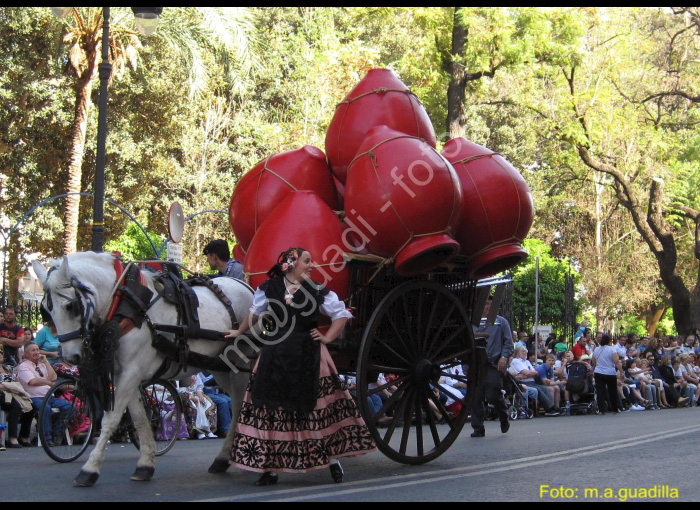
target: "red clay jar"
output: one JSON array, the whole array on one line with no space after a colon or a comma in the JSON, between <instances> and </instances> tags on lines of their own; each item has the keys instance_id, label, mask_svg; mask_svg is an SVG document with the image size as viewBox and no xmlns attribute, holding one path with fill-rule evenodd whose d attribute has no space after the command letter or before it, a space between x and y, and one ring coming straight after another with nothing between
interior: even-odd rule
<instances>
[{"instance_id":1,"label":"red clay jar","mask_svg":"<svg viewBox=\"0 0 700 510\"><path fill-rule=\"evenodd\" d=\"M463 211L461 222L454 236L461 246L460 254L467 257L470 277L477 279L488 277L511 268L527 258L527 253L520 247L534 220L534 204L530 188L521 174L501 156L484 147L462 138L455 138L445 144L442 154L453 165L461 182Z\"/></svg>"},{"instance_id":2,"label":"red clay jar","mask_svg":"<svg viewBox=\"0 0 700 510\"><path fill-rule=\"evenodd\" d=\"M432 147L436 148L436 136L431 122L424 107L403 82L390 69L373 69L357 84L337 107L326 133L325 148L332 172L342 183L346 182L347 167L355 156L360 145L371 128L380 125L385 125L397 131L422 138Z\"/></svg>"},{"instance_id":3,"label":"red clay jar","mask_svg":"<svg viewBox=\"0 0 700 510\"><path fill-rule=\"evenodd\" d=\"M244 270L251 286L255 289L267 279L266 273L277 261L280 254L291 247L302 247L311 252L313 262L320 267L314 269L311 276L312 280L324 284L336 293L342 301L347 297L349 282L349 271L342 254L348 250L343 243L343 227L340 220L333 210L313 191L294 191L285 198L259 227L246 253Z\"/></svg>"},{"instance_id":4,"label":"red clay jar","mask_svg":"<svg viewBox=\"0 0 700 510\"><path fill-rule=\"evenodd\" d=\"M279 153L262 160L239 180L232 194L229 209L229 222L237 241L243 249L247 249L257 229L282 200L292 192L298 190L312 190L333 210L337 208L338 196L337 191L323 151L316 147L307 145L299 149Z\"/></svg>"},{"instance_id":5,"label":"red clay jar","mask_svg":"<svg viewBox=\"0 0 700 510\"><path fill-rule=\"evenodd\" d=\"M358 155L349 166L345 192L345 221L351 220L368 240L367 247L370 253L394 259L396 272L403 275L424 273L441 265L458 252L459 244L451 237L459 223L462 206L459 180L452 166L424 140L395 131L383 125L371 129L358 150Z\"/></svg>"},{"instance_id":6,"label":"red clay jar","mask_svg":"<svg viewBox=\"0 0 700 510\"><path fill-rule=\"evenodd\" d=\"M246 251L245 251L240 243L238 243L234 246L233 253L235 259L243 264L245 261L246 255Z\"/></svg>"}]
</instances>

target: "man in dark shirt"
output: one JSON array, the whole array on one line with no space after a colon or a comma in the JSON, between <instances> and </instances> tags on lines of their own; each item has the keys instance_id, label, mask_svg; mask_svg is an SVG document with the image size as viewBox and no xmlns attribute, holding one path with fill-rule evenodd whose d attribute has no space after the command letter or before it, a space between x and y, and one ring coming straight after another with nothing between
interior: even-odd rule
<instances>
[{"instance_id":1,"label":"man in dark shirt","mask_svg":"<svg viewBox=\"0 0 700 510\"><path fill-rule=\"evenodd\" d=\"M211 269L215 269L219 271L219 276L226 276L236 278L244 281L243 264L234 259L231 259L228 245L224 239L219 239L210 242L205 247L203 253L207 258L207 261Z\"/></svg>"},{"instance_id":2,"label":"man in dark shirt","mask_svg":"<svg viewBox=\"0 0 700 510\"><path fill-rule=\"evenodd\" d=\"M5 308L4 315L4 320L0 325L0 342L4 347L5 360L9 364L15 366L20 362L19 357L18 349L24 346L24 328L16 322L16 310L13 305L9 305Z\"/></svg>"}]
</instances>

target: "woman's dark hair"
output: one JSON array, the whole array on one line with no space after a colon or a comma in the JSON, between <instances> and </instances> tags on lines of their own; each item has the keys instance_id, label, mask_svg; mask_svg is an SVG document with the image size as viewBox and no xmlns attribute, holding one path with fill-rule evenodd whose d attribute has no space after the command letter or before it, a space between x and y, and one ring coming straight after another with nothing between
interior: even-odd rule
<instances>
[{"instance_id":1,"label":"woman's dark hair","mask_svg":"<svg viewBox=\"0 0 700 510\"><path fill-rule=\"evenodd\" d=\"M607 334L603 334L601 338L600 343L601 346L605 345L609 345L611 342L611 337Z\"/></svg>"},{"instance_id":2,"label":"woman's dark hair","mask_svg":"<svg viewBox=\"0 0 700 510\"><path fill-rule=\"evenodd\" d=\"M284 276L286 272L283 268L283 264L288 264L293 261L295 263L301 257L302 253L309 250L299 247L291 247L280 254L276 264L271 267L267 274L269 278L279 277Z\"/></svg>"}]
</instances>

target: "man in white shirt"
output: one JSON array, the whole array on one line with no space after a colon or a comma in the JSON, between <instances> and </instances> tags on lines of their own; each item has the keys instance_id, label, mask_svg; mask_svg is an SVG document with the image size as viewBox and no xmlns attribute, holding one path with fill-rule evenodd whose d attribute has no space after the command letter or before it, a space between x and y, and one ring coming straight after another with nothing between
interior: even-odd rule
<instances>
[{"instance_id":1,"label":"man in white shirt","mask_svg":"<svg viewBox=\"0 0 700 510\"><path fill-rule=\"evenodd\" d=\"M519 346L515 348L513 359L510 366L509 371L516 379L529 387L537 388L538 392L538 399L542 404L546 411L546 416L557 416L560 414L552 401L548 390L546 386L540 384L536 384L535 378L539 375L527 358L527 349Z\"/></svg>"},{"instance_id":2,"label":"man in white shirt","mask_svg":"<svg viewBox=\"0 0 700 510\"><path fill-rule=\"evenodd\" d=\"M618 338L618 342L615 346L615 350L618 354L618 357L621 361L627 359L627 349L626 345L627 337L628 336L622 335Z\"/></svg>"}]
</instances>

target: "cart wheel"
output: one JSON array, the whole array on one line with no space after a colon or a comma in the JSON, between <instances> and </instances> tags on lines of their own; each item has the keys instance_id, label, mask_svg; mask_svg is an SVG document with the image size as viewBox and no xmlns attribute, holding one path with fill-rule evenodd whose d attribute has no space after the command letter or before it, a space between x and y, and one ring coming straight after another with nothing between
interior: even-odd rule
<instances>
[{"instance_id":1,"label":"cart wheel","mask_svg":"<svg viewBox=\"0 0 700 510\"><path fill-rule=\"evenodd\" d=\"M85 393L79 381L63 379L56 382L46 394L40 408L37 427L42 446L46 453L54 460L61 463L70 462L80 457L90 444L93 433L93 421L95 414L91 401ZM44 417L47 413L51 413L51 431L45 430L43 424ZM61 407L55 406L60 399Z\"/></svg>"},{"instance_id":2,"label":"cart wheel","mask_svg":"<svg viewBox=\"0 0 700 510\"><path fill-rule=\"evenodd\" d=\"M156 441L156 456L162 455L171 449L177 440L183 418L183 405L178 393L174 386L166 380L151 380L141 386L142 396L148 419Z\"/></svg>"},{"instance_id":3,"label":"cart wheel","mask_svg":"<svg viewBox=\"0 0 700 510\"><path fill-rule=\"evenodd\" d=\"M475 388L475 378L449 374L448 368L463 365L476 368L476 353L472 328L466 311L455 295L443 286L431 281L413 280L401 284L394 288L382 299L373 313L364 332L358 362L357 392L361 413L380 451L395 461L412 465L425 463L436 458L446 451L458 436L468 417ZM467 396L457 401L462 405L455 415L447 411L433 390L446 387L438 382L443 374L467 383ZM373 417L367 400L370 396L379 394L393 385L397 388ZM368 384L376 383L379 373L396 375L398 379L370 390ZM378 429L380 418L388 412L391 418L382 422L386 429Z\"/></svg>"}]
</instances>

